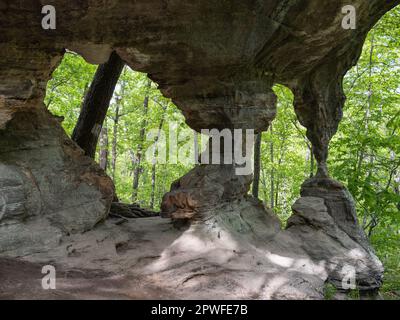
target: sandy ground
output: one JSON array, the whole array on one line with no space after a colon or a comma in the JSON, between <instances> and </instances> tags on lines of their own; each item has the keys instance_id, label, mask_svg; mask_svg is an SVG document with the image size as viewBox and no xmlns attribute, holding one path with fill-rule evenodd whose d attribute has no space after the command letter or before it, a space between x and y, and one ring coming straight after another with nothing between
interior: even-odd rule
<instances>
[{"instance_id":1,"label":"sandy ground","mask_svg":"<svg viewBox=\"0 0 400 320\"><path fill-rule=\"evenodd\" d=\"M258 299L262 300L289 299L323 299L325 285L328 277L340 278L341 265L350 264L356 266L360 259L367 268L359 269L358 277L368 280L374 280L375 270L380 270L379 262L337 226L320 199L306 198L296 217L298 223L286 230L281 230L279 221L262 207L250 202L221 205L219 209L208 212L207 219L200 222L193 222L190 226L175 228L170 220L157 217L128 220L121 224L114 220L108 220L88 232L64 236L59 242L50 241L29 251L23 246L0 257L0 299L156 299L160 300L175 299ZM42 268L46 265L53 265L56 271L56 289L45 290L42 286Z\"/></svg>"},{"instance_id":2,"label":"sandy ground","mask_svg":"<svg viewBox=\"0 0 400 320\"><path fill-rule=\"evenodd\" d=\"M115 275L101 271L92 270L72 269L66 270L59 266L56 266L57 271L56 290L44 290L42 287L42 277L44 276L41 272L43 265L14 259L4 258L0 258L0 299L6 299L10 300L21 299L93 299L161 299L168 298L158 289L152 289L149 284L143 284L131 277Z\"/></svg>"}]
</instances>

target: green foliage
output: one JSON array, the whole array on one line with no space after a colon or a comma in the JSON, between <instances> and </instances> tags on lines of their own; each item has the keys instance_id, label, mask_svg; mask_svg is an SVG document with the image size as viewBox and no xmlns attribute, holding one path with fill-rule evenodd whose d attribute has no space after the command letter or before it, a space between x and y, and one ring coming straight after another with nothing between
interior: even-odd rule
<instances>
[{"instance_id":1,"label":"green foliage","mask_svg":"<svg viewBox=\"0 0 400 320\"><path fill-rule=\"evenodd\" d=\"M135 165L132 160L132 156L137 158L138 146L143 145L143 159L145 151L150 150L154 143L154 139L146 138L150 130L157 130L163 117L163 131L168 134L169 124L177 123L181 130L185 128L183 116L177 108L167 99L162 96L154 82L148 89L148 80L145 74L132 71L129 67L126 67L119 81L109 110L106 124L110 140L110 149L114 133L115 120L117 105L120 119L117 128L117 156L115 176L115 182L119 199L126 202L131 202L133 172ZM172 182L189 171L191 167L180 164L156 164L155 204L158 209L162 196L168 191ZM141 160L141 172L138 191L138 202L144 207L149 206L152 185L151 178L152 162ZM143 105L145 96L149 97L148 110L145 114ZM145 138L143 141L140 132L145 124ZM166 107L165 112L162 107Z\"/></svg>"},{"instance_id":2,"label":"green foliage","mask_svg":"<svg viewBox=\"0 0 400 320\"><path fill-rule=\"evenodd\" d=\"M105 123L108 132L109 142L109 158L107 171L111 175L112 142L116 131L116 148L115 183L120 200L130 202L132 191L133 169L135 165L132 160L132 155L137 157L138 147L141 139L140 134L144 119L146 128L145 134L151 129L158 129L162 117L164 117L164 130L168 130L168 123L177 123L180 130L188 129L184 123L184 118L175 106L161 95L156 85L152 82L150 90L147 86L148 80L145 74L132 71L129 67L125 67L116 88ZM52 78L48 84L45 104L53 114L64 117L63 126L67 134L71 135L78 118L85 93L93 78L96 67L85 62L83 58L73 53L66 53L61 64L55 71ZM168 164L164 165L156 165L155 204L158 209L162 197L169 189L172 182L190 170L191 166L179 164ZM139 180L138 197L140 204L146 207L150 203L151 185L151 173L152 163L141 161L141 175ZM144 115L143 104L145 95L149 95L149 111ZM150 139L143 139L143 150L147 150L155 141ZM115 132L114 127L117 108L119 115ZM162 106L167 106L164 114Z\"/></svg>"},{"instance_id":3,"label":"green foliage","mask_svg":"<svg viewBox=\"0 0 400 320\"><path fill-rule=\"evenodd\" d=\"M293 96L289 89L282 86L275 86L274 90L278 97L278 114L271 127L268 132L263 133L263 137L261 150L262 170L261 174L260 197L268 205L274 208L275 211L284 221L291 216L291 206L300 195L300 187L304 180L310 176L310 165L307 164L310 159L310 153L307 152L309 144L305 136L305 129L298 124L293 108ZM274 195L271 195L271 185L273 184ZM273 149L273 157L271 157L271 146Z\"/></svg>"},{"instance_id":4,"label":"green foliage","mask_svg":"<svg viewBox=\"0 0 400 320\"><path fill-rule=\"evenodd\" d=\"M333 300L335 295L337 291L336 287L329 283L326 283L325 287L324 288L324 296L325 300Z\"/></svg>"},{"instance_id":5,"label":"green foliage","mask_svg":"<svg viewBox=\"0 0 400 320\"><path fill-rule=\"evenodd\" d=\"M48 82L45 103L48 109L55 115L64 117L63 127L69 135L71 135L79 116L81 106L83 97L93 78L96 68L96 67L85 62L83 58L76 54L72 53L66 53L62 62L62 63L54 72L50 81Z\"/></svg>"}]
</instances>

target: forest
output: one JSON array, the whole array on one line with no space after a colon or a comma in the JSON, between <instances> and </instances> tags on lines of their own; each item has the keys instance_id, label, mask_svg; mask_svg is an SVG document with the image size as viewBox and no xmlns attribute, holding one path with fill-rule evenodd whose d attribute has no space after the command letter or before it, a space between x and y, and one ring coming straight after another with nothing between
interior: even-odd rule
<instances>
[{"instance_id":1,"label":"forest","mask_svg":"<svg viewBox=\"0 0 400 320\"><path fill-rule=\"evenodd\" d=\"M329 148L329 167L332 178L343 182L355 199L359 221L385 267L385 275L382 293L386 299L400 299L400 71L400 7L387 13L369 33L359 61L348 73L345 78L344 87L347 98L342 122ZM95 158L114 181L118 198L121 202L138 204L142 207L159 212L162 196L170 190L171 184L195 166L195 156L190 147L201 148L200 138L186 125L184 117L173 102L163 97L155 84L148 79L146 74L133 71L128 66L124 66L113 95L100 135ZM305 130L298 121L294 112L292 92L283 85L275 85L274 91L278 98L278 114L267 132L258 137L255 150L256 177L252 191L268 207L275 211L284 225L292 213L291 206L298 197L302 182L316 173L316 162L312 154L312 147L306 136ZM80 114L84 99L96 71L96 66L89 64L79 55L70 50L65 56L48 84L45 104L49 111L63 120L62 125L68 135L72 135ZM157 153L163 147L168 151L171 132L177 132L179 148L178 160L182 158L180 152L188 152L193 161L175 161L164 163L157 162Z\"/></svg>"}]
</instances>

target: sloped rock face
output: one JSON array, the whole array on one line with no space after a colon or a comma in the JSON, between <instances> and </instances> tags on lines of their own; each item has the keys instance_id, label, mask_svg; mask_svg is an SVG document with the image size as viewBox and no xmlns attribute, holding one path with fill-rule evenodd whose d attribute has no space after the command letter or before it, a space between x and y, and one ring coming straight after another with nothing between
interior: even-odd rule
<instances>
[{"instance_id":1,"label":"sloped rock face","mask_svg":"<svg viewBox=\"0 0 400 320\"><path fill-rule=\"evenodd\" d=\"M331 208L327 205L323 198L311 197L302 197L293 205L294 215L289 219L287 229L292 239L298 239L306 253L314 260L324 261L328 276L327 280L335 285L335 287L342 290L357 289L361 291L374 291L382 286L383 266L370 247L356 241L351 233L347 233L337 225L335 218L329 212ZM359 226L356 222L353 227ZM354 286L350 286L352 280Z\"/></svg>"},{"instance_id":2,"label":"sloped rock face","mask_svg":"<svg viewBox=\"0 0 400 320\"><path fill-rule=\"evenodd\" d=\"M344 100L342 80L347 71L358 59L366 34L380 17L400 1L361 0L351 1L357 13L357 29L344 31L342 25L344 1L337 0L322 4L319 0L261 1L221 1L203 0L194 2L149 0L75 1L51 0L56 10L57 26L55 30L44 30L41 26L42 0L20 1L4 0L0 5L0 252L19 257L42 251L48 257L60 251L59 241L71 234L89 230L107 216L113 196L112 181L67 138L60 125L45 109L43 102L46 84L66 49L78 52L91 63L104 63L114 49L135 70L146 72L159 86L164 95L171 98L182 111L189 126L198 131L202 129L254 130L260 132L267 130L276 113L276 98L271 89L276 82L291 87L295 97L295 110L299 120L306 128L318 165L318 175L303 186L302 197L294 207L295 213L286 231L275 231L275 219L256 203L246 197L252 178L250 173L238 176L234 166L202 164L177 181L163 200L163 212L174 220L189 219L193 222L183 239L192 241L188 234L197 237L181 250L186 254L180 260L175 255L176 246L164 247L169 258L153 269L153 280L159 276L167 283L177 281L196 290L186 288L186 293L199 292L204 286L203 279L191 284L191 278L181 278L187 274L202 279L217 277L217 287L227 292L224 261L216 261L214 256L233 249L212 230L222 228L245 254L235 258L228 275L238 280L232 287L240 291L249 261L268 258L274 261L261 268L251 265L256 284L270 278L268 283L246 291L248 297L273 298L320 298L324 281L330 280L340 287L340 270L346 262L354 266L361 290L374 290L380 285L382 269L358 225L351 197L341 185L330 180L327 164L329 141L336 132L341 119ZM199 275L194 266L204 263L205 271ZM151 242L156 251L163 245L155 238ZM217 227L209 229L209 223L215 215ZM242 217L248 210L253 218L248 221ZM175 264L176 273L163 268ZM176 235L175 231L164 226L170 235ZM140 228L133 227L130 231L141 233ZM204 237L206 245L197 247ZM77 234L72 241L84 239ZM307 261L304 273L301 261ZM134 249L130 254L141 255ZM213 292L211 287L203 293Z\"/></svg>"},{"instance_id":3,"label":"sloped rock face","mask_svg":"<svg viewBox=\"0 0 400 320\"><path fill-rule=\"evenodd\" d=\"M195 221L177 230L169 220L157 217L131 220L121 224L109 219L90 232L62 237L61 244L48 251L40 251L24 255L24 260L35 263L37 272L32 271L22 278L18 275L20 262L13 260L0 261L0 275L8 271L10 281L0 282L0 297L16 298L36 296L40 298L90 298L193 299L323 299L325 282L332 281L339 288L347 290L346 284L357 284L360 289L370 291L379 287L381 282L382 266L377 258L355 241L335 223L322 197L301 197L293 207L294 213L286 230L281 230L280 223L274 214L263 207L261 203L251 198L223 203L203 212L207 219ZM41 266L49 264L55 265L57 272L57 290L43 291L40 286ZM13 251L8 256L20 256L21 252ZM12 272L8 266L11 262L15 265ZM15 291L16 284L25 290Z\"/></svg>"},{"instance_id":4,"label":"sloped rock face","mask_svg":"<svg viewBox=\"0 0 400 320\"><path fill-rule=\"evenodd\" d=\"M106 217L114 194L113 182L68 138L60 127L58 121L46 111L38 108L30 108L25 106L20 110L11 110L10 119L0 133L0 196L1 200L0 231L0 252L5 253L19 248L21 251L40 250L47 248L49 244L55 245L63 232L68 234L90 230L100 221Z\"/></svg>"},{"instance_id":5,"label":"sloped rock face","mask_svg":"<svg viewBox=\"0 0 400 320\"><path fill-rule=\"evenodd\" d=\"M250 187L251 181L251 177L247 176L236 176L234 165L205 165L196 167L183 177L178 180L173 184L170 192L166 194L163 198L161 210L164 217L169 217L173 219L191 219L205 211L218 205L223 201L227 202L239 199L243 199Z\"/></svg>"},{"instance_id":6,"label":"sloped rock face","mask_svg":"<svg viewBox=\"0 0 400 320\"><path fill-rule=\"evenodd\" d=\"M336 225L368 251L369 245L366 235L358 223L354 200L348 190L339 182L331 179L322 178L313 178L306 181L302 186L301 193L302 197L318 197L323 199L330 215L333 218Z\"/></svg>"}]
</instances>

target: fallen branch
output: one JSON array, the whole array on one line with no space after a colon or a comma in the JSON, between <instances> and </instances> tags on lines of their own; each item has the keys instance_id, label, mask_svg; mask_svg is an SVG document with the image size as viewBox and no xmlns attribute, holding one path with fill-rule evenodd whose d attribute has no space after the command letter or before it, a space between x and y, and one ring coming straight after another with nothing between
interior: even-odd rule
<instances>
[{"instance_id":1,"label":"fallen branch","mask_svg":"<svg viewBox=\"0 0 400 320\"><path fill-rule=\"evenodd\" d=\"M117 216L127 218L138 218L155 217L160 215L158 214L160 213L149 210L142 208L137 204L128 204L117 202L113 202L111 205L110 211L110 215L113 216Z\"/></svg>"}]
</instances>

